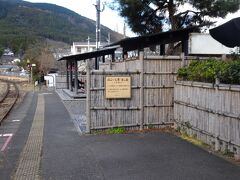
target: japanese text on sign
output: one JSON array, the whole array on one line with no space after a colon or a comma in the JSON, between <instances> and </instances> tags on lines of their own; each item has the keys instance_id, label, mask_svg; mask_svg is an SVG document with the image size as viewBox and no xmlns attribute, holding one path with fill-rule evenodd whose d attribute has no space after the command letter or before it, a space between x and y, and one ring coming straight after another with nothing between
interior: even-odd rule
<instances>
[{"instance_id":1,"label":"japanese text on sign","mask_svg":"<svg viewBox=\"0 0 240 180\"><path fill-rule=\"evenodd\" d=\"M131 77L121 76L118 77L114 76L108 76L110 77L106 77L105 81L106 89L105 87L105 92L106 98L111 99L131 98Z\"/></svg>"}]
</instances>

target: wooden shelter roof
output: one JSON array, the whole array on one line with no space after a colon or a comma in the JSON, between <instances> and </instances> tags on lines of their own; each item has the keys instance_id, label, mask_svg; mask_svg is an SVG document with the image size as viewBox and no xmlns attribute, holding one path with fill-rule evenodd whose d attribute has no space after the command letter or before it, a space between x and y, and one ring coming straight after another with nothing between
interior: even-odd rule
<instances>
[{"instance_id":1,"label":"wooden shelter roof","mask_svg":"<svg viewBox=\"0 0 240 180\"><path fill-rule=\"evenodd\" d=\"M114 54L115 50L120 47L118 46L113 46L109 47L106 47L102 49L95 51L88 52L74 55L66 56L63 57L58 60L59 61L65 60L70 61L79 61L83 60L90 59L106 55L109 55Z\"/></svg>"},{"instance_id":2,"label":"wooden shelter roof","mask_svg":"<svg viewBox=\"0 0 240 180\"><path fill-rule=\"evenodd\" d=\"M67 56L65 56L58 60L59 61L63 60L72 61L79 61L93 58L100 57L106 55L114 54L114 53L116 49L121 47L125 51L139 50L144 48L149 47L156 45L167 44L182 41L188 40L189 34L192 32L196 32L198 31L200 26L192 26L194 27L190 27L174 31L170 31L153 34L145 35L137 37L127 38L124 39L106 46L102 49L95 51L79 54Z\"/></svg>"},{"instance_id":3,"label":"wooden shelter roof","mask_svg":"<svg viewBox=\"0 0 240 180\"><path fill-rule=\"evenodd\" d=\"M117 45L121 46L124 50L124 51L128 51L137 50L156 45L167 44L182 41L188 40L189 34L193 32L197 32L198 31L200 26L192 26L194 27L190 27L182 29L181 29L174 31L170 31L153 34L145 35L137 37L129 38L124 39L109 45L108 46L108 47Z\"/></svg>"}]
</instances>

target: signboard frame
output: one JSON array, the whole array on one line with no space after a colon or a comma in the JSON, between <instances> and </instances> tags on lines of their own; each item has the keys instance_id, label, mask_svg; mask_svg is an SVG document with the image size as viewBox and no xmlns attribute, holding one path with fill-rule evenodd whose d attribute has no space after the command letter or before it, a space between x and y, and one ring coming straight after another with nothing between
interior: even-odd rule
<instances>
[{"instance_id":1,"label":"signboard frame","mask_svg":"<svg viewBox=\"0 0 240 180\"><path fill-rule=\"evenodd\" d=\"M105 79L105 98L108 99L131 99L132 95L132 90L131 86L132 82L131 76L106 76ZM109 84L111 81L108 81L108 78L110 78L112 79L112 84Z\"/></svg>"}]
</instances>

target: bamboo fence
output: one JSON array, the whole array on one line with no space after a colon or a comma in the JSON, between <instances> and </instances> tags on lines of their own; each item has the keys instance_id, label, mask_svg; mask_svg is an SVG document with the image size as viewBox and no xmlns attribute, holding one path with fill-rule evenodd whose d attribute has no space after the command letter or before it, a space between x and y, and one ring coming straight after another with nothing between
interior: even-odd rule
<instances>
[{"instance_id":1,"label":"bamboo fence","mask_svg":"<svg viewBox=\"0 0 240 180\"><path fill-rule=\"evenodd\" d=\"M67 84L66 75L57 75L56 78L56 89L67 89ZM84 82L86 85L86 77L87 79L86 75L78 75L78 77L79 81Z\"/></svg>"},{"instance_id":2,"label":"bamboo fence","mask_svg":"<svg viewBox=\"0 0 240 180\"><path fill-rule=\"evenodd\" d=\"M64 75L57 75L56 78L56 89L66 89L67 87L66 80L66 76Z\"/></svg>"},{"instance_id":3,"label":"bamboo fence","mask_svg":"<svg viewBox=\"0 0 240 180\"><path fill-rule=\"evenodd\" d=\"M215 150L220 150L226 152L232 152L236 155L234 156L239 159L240 155L240 86L234 85L215 85L207 83L191 82L185 82L177 81L175 85L174 92L174 118L177 123L179 127L184 129L190 134L195 136L203 141L208 144L215 146Z\"/></svg>"},{"instance_id":4,"label":"bamboo fence","mask_svg":"<svg viewBox=\"0 0 240 180\"><path fill-rule=\"evenodd\" d=\"M174 82L178 68L182 66L182 59L179 57L173 59L169 58L144 57L142 52L139 59L135 60L127 60L123 62L111 63L107 69L106 63L100 70L87 71L89 76L87 82L88 87L87 90L87 110L88 128L89 132L92 130L116 127L124 127L141 129L155 126L172 125L174 121L173 116L173 106ZM131 88L132 94L131 99L105 99L105 76L131 76L132 81ZM111 66L112 70L109 70Z\"/></svg>"}]
</instances>

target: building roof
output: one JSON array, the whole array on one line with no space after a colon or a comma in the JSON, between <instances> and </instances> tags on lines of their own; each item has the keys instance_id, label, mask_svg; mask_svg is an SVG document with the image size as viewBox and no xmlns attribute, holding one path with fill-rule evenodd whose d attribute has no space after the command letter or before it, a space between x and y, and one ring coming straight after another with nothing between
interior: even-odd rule
<instances>
[{"instance_id":1,"label":"building roof","mask_svg":"<svg viewBox=\"0 0 240 180\"><path fill-rule=\"evenodd\" d=\"M72 61L78 61L94 58L106 55L114 54L115 50L120 47L118 46L113 46L111 47L106 47L102 49L95 51L88 52L80 54L73 55L67 56L65 56L58 60L59 61L63 60Z\"/></svg>"},{"instance_id":2,"label":"building roof","mask_svg":"<svg viewBox=\"0 0 240 180\"><path fill-rule=\"evenodd\" d=\"M188 40L189 34L192 32L196 32L198 31L200 26L195 26L191 27L174 31L171 31L154 34L151 34L137 37L129 38L124 39L117 42L104 47L104 48L97 51L88 52L80 54L72 55L63 57L58 61L64 60L68 60L73 61L77 60L77 61L89 59L106 55L113 54L117 48L118 48L122 47L124 51L138 50L141 49L155 45L166 44L177 42L181 41Z\"/></svg>"},{"instance_id":3,"label":"building roof","mask_svg":"<svg viewBox=\"0 0 240 180\"><path fill-rule=\"evenodd\" d=\"M88 42L73 42L73 45L76 46L88 46ZM96 42L89 42L89 45L92 46L96 46ZM109 43L104 42L101 42L100 44L101 46L105 46Z\"/></svg>"},{"instance_id":4,"label":"building roof","mask_svg":"<svg viewBox=\"0 0 240 180\"><path fill-rule=\"evenodd\" d=\"M137 37L129 38L124 39L109 45L108 46L120 45L124 50L125 51L137 50L156 45L167 44L181 41L188 40L188 37L190 33L198 31L200 26L194 26L192 27L181 29L174 31L170 31L153 34L146 35Z\"/></svg>"}]
</instances>

